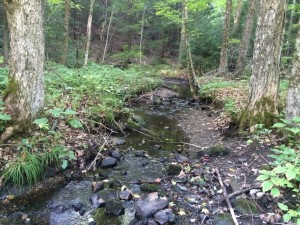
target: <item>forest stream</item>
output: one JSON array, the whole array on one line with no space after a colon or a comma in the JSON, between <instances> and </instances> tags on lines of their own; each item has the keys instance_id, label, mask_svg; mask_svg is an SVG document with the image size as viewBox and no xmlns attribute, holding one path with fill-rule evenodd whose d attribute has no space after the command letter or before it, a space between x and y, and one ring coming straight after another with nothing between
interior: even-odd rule
<instances>
[{"instance_id":1,"label":"forest stream","mask_svg":"<svg viewBox=\"0 0 300 225\"><path fill-rule=\"evenodd\" d=\"M241 191L240 198L231 198L241 224L263 224L260 215L272 210L276 203L272 202L270 198L260 190L255 183L257 168L266 162L263 155L245 144L245 140L235 137L225 138L222 132L218 128L219 113L210 106L198 100L193 99L188 85L180 80L167 80L163 88L141 96L130 103L130 109L133 119L143 125L141 129L133 128L133 132L126 132L126 136L111 137L110 142L114 147L111 151L112 156L105 158L94 173L88 173L81 179L72 179L65 185L53 189L49 192L41 191L25 197L16 198L6 205L1 205L0 212L0 225L24 224L41 225L45 224L56 225L94 224L101 225L176 224L233 224L216 174L215 167L224 177L223 182L227 184L229 193L245 188L245 192ZM154 207L153 215L143 216L150 207ZM6 193L15 194L12 189ZM106 159L109 166L103 165ZM148 204L145 209L143 204Z\"/></svg>"}]
</instances>

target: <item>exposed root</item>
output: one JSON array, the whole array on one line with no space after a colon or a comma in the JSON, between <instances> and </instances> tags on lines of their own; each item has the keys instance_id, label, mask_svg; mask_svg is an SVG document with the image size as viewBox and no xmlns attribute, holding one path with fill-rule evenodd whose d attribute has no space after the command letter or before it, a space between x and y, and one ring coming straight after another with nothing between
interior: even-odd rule
<instances>
[{"instance_id":1,"label":"exposed root","mask_svg":"<svg viewBox=\"0 0 300 225\"><path fill-rule=\"evenodd\" d=\"M0 143L2 143L6 141L13 136L18 133L22 132L21 126L19 125L15 125L13 126L7 127L5 131L2 134L0 138Z\"/></svg>"}]
</instances>

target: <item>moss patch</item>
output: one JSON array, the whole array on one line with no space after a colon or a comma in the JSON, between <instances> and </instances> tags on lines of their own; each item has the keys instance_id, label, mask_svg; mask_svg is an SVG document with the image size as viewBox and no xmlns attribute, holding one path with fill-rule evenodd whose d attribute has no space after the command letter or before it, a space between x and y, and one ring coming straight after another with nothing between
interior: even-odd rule
<instances>
[{"instance_id":1,"label":"moss patch","mask_svg":"<svg viewBox=\"0 0 300 225\"><path fill-rule=\"evenodd\" d=\"M141 185L140 186L141 191L150 193L155 192L159 191L158 190L158 185L154 184L145 183Z\"/></svg>"},{"instance_id":2,"label":"moss patch","mask_svg":"<svg viewBox=\"0 0 300 225\"><path fill-rule=\"evenodd\" d=\"M238 213L243 214L258 214L259 212L258 208L257 207L254 202L253 202L249 200L244 198L239 198L241 199L237 199L235 203L235 208Z\"/></svg>"},{"instance_id":3,"label":"moss patch","mask_svg":"<svg viewBox=\"0 0 300 225\"><path fill-rule=\"evenodd\" d=\"M213 223L215 225L234 225L234 221L232 219L231 215L228 213L221 213L219 214L214 218Z\"/></svg>"},{"instance_id":4,"label":"moss patch","mask_svg":"<svg viewBox=\"0 0 300 225\"><path fill-rule=\"evenodd\" d=\"M210 147L209 148L199 152L198 154L197 152L197 156L199 157L203 157L201 156L207 155L211 157L216 157L221 156L228 155L230 151L229 149L222 145L218 145Z\"/></svg>"},{"instance_id":5,"label":"moss patch","mask_svg":"<svg viewBox=\"0 0 300 225\"><path fill-rule=\"evenodd\" d=\"M167 174L170 176L174 175L175 176L180 174L178 173L180 173L182 169L180 165L174 164L169 164L168 168L167 169Z\"/></svg>"}]
</instances>

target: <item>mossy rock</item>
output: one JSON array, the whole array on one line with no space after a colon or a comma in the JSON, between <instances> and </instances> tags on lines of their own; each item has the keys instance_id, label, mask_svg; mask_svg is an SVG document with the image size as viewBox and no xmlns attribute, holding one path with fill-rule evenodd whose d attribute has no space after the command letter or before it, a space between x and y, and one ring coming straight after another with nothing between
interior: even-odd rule
<instances>
[{"instance_id":1,"label":"mossy rock","mask_svg":"<svg viewBox=\"0 0 300 225\"><path fill-rule=\"evenodd\" d=\"M235 208L238 213L243 214L258 214L259 212L259 211L255 203L254 202L244 198L240 198L236 200L235 204Z\"/></svg>"},{"instance_id":2,"label":"mossy rock","mask_svg":"<svg viewBox=\"0 0 300 225\"><path fill-rule=\"evenodd\" d=\"M168 168L167 169L167 174L170 176L174 176L179 175L182 169L183 168L179 165L175 164L169 164Z\"/></svg>"},{"instance_id":3,"label":"mossy rock","mask_svg":"<svg viewBox=\"0 0 300 225\"><path fill-rule=\"evenodd\" d=\"M127 121L127 123L126 128L132 131L136 130L140 130L141 128L140 124L139 124L131 119L130 117Z\"/></svg>"},{"instance_id":4,"label":"mossy rock","mask_svg":"<svg viewBox=\"0 0 300 225\"><path fill-rule=\"evenodd\" d=\"M142 117L135 114L132 114L130 118L135 122L139 124L141 126L145 126L146 122Z\"/></svg>"},{"instance_id":5,"label":"mossy rock","mask_svg":"<svg viewBox=\"0 0 300 225\"><path fill-rule=\"evenodd\" d=\"M158 191L158 186L159 185L155 184L143 183L145 184L141 184L140 187L141 191L149 193L156 192Z\"/></svg>"},{"instance_id":6,"label":"mossy rock","mask_svg":"<svg viewBox=\"0 0 300 225\"><path fill-rule=\"evenodd\" d=\"M234 222L230 214L228 213L221 213L219 214L215 217L213 221L213 225L234 225Z\"/></svg>"},{"instance_id":7,"label":"mossy rock","mask_svg":"<svg viewBox=\"0 0 300 225\"><path fill-rule=\"evenodd\" d=\"M228 148L222 145L215 145L197 153L198 158L199 157L203 157L201 156L207 155L211 157L215 157L228 155L230 151Z\"/></svg>"}]
</instances>

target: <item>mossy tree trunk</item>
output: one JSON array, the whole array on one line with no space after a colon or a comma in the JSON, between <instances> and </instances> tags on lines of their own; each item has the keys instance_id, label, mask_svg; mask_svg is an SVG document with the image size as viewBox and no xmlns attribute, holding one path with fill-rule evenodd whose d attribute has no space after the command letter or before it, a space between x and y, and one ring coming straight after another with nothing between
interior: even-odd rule
<instances>
[{"instance_id":1,"label":"mossy tree trunk","mask_svg":"<svg viewBox=\"0 0 300 225\"><path fill-rule=\"evenodd\" d=\"M238 58L235 70L235 76L240 76L243 74L246 64L247 58L247 54L251 37L253 24L253 20L257 4L257 0L250 0L249 2L250 6L248 10L247 16L243 31L242 38L240 46Z\"/></svg>"},{"instance_id":2,"label":"mossy tree trunk","mask_svg":"<svg viewBox=\"0 0 300 225\"><path fill-rule=\"evenodd\" d=\"M290 81L290 85L288 91L287 97L286 112L286 119L291 119L295 117L299 117L300 115L300 31L299 29L298 34L296 41L296 51L295 58L293 63L293 67Z\"/></svg>"},{"instance_id":3,"label":"mossy tree trunk","mask_svg":"<svg viewBox=\"0 0 300 225\"><path fill-rule=\"evenodd\" d=\"M6 9L10 35L10 44L11 52L9 66L9 73L8 86L4 94L4 99L7 111L11 114L14 124L17 124L14 129L9 130L13 133L18 131L16 129L21 129L28 125L32 119L36 116L39 111L43 109L44 101L44 44L43 21L43 0L17 0L11 1L5 0ZM1 137L1 140L7 139L7 132L4 132Z\"/></svg>"},{"instance_id":4,"label":"mossy tree trunk","mask_svg":"<svg viewBox=\"0 0 300 225\"><path fill-rule=\"evenodd\" d=\"M64 36L63 51L62 60L62 64L66 65L67 63L68 50L69 34L69 25L70 15L71 5L70 0L65 0L65 6L64 23Z\"/></svg>"},{"instance_id":5,"label":"mossy tree trunk","mask_svg":"<svg viewBox=\"0 0 300 225\"><path fill-rule=\"evenodd\" d=\"M221 51L220 56L220 61L218 71L219 74L224 74L227 72L228 68L228 48L230 29L230 21L232 10L232 0L227 0L226 3L226 8L223 26L223 35Z\"/></svg>"},{"instance_id":6,"label":"mossy tree trunk","mask_svg":"<svg viewBox=\"0 0 300 225\"><path fill-rule=\"evenodd\" d=\"M252 74L250 81L250 88L248 106L247 105L248 121L250 126L259 123L269 125L273 122L274 116L278 115L278 92L280 71L279 64L280 66L280 61L284 23L286 4L285 0L278 0L274 1L264 0L260 0L257 26L253 57Z\"/></svg>"}]
</instances>

